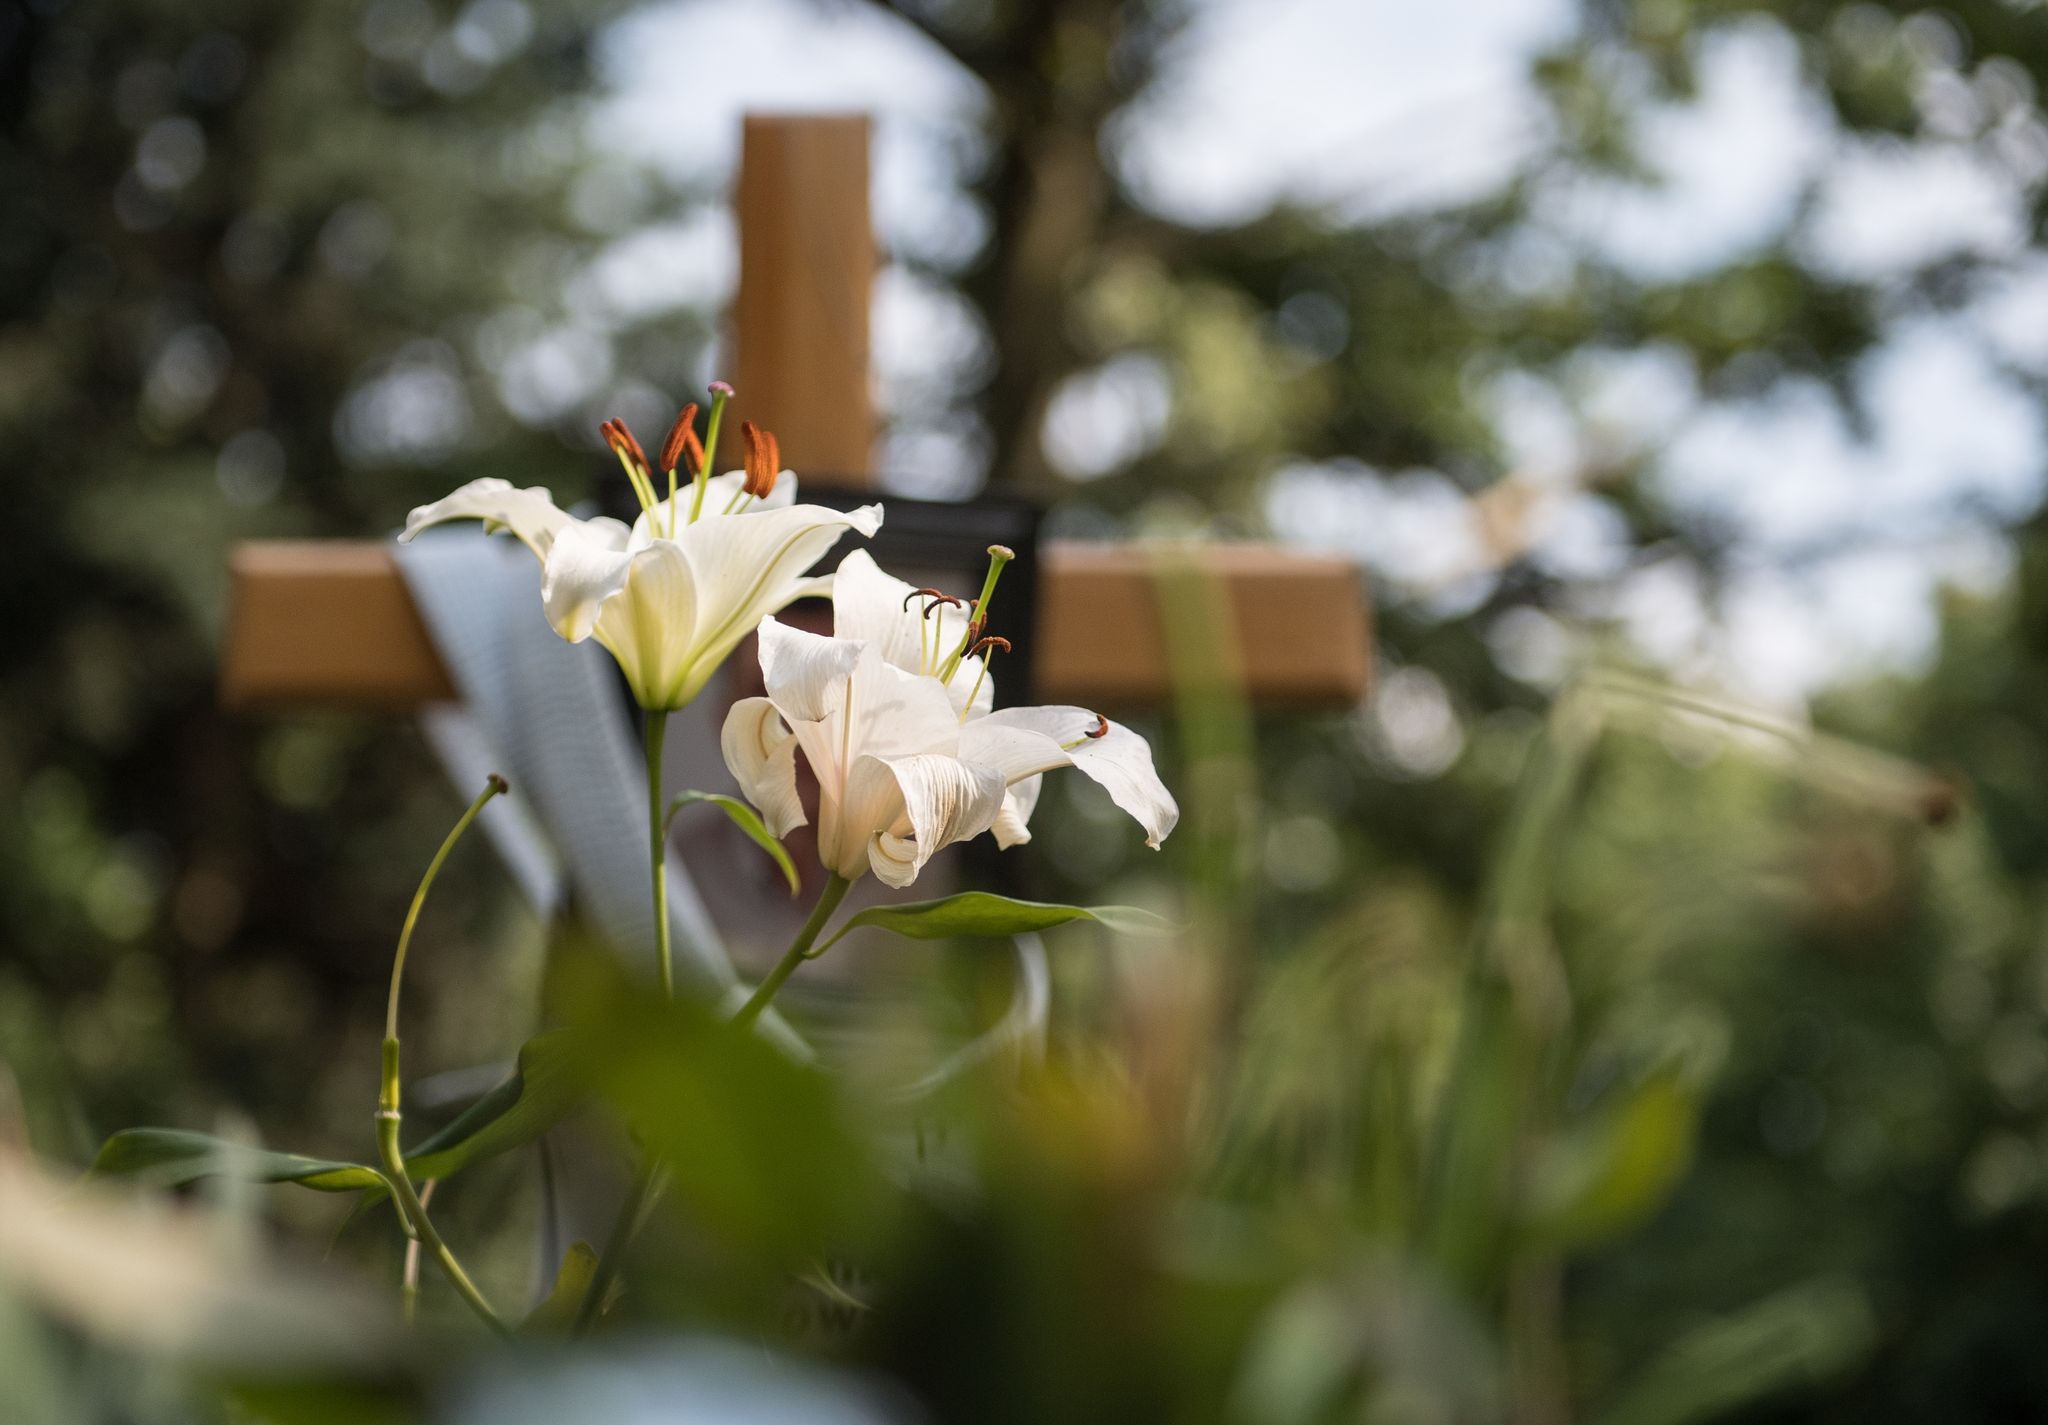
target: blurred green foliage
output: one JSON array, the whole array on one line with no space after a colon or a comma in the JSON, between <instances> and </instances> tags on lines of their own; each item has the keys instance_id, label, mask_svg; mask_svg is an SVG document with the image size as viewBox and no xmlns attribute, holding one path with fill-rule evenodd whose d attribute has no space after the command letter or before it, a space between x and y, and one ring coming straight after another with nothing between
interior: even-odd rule
<instances>
[{"instance_id":1,"label":"blurred green foliage","mask_svg":"<svg viewBox=\"0 0 2048 1425\"><path fill-rule=\"evenodd\" d=\"M866 1075L798 1063L703 1005L658 1003L602 955L572 956L555 1005L566 1026L534 1044L525 1085L502 1104L503 1140L432 1169L445 1182L557 1119L605 1157L648 1150L664 1164L662 1189L606 1322L683 1327L858 1371L839 1385L887 1378L940 1419L1312 1421L1365 1418L1705 1420L1807 1392L1831 1392L1879 1354L1889 1241L1742 1241L1812 1173L1759 1174L1752 1149L1689 1171L1742 1030L1731 1018L1731 964L1784 984L1786 957L1823 958L1841 910L1833 883L1785 884L1737 851L1728 826L1766 825L1803 847L1847 826L1870 854L1896 856L1902 881L1941 874L1923 823L1931 781L1914 767L1625 679L1595 679L1566 695L1539 739L1467 954L1360 925L1284 955L1248 955L1225 924L1195 923L1163 948L1078 926L1062 932L1061 963L1116 963L1126 982L1121 1023L1062 1022L1045 1054L1013 1053L916 1100L874 1092ZM1720 795L1709 828L1654 826L1630 863L1706 884L1718 910L1627 954L1712 963L1697 983L1667 967L1602 964L1615 948L1570 935L1572 862L1616 861L1583 827L1612 825L1611 797L1635 806L1641 780ZM285 1347L215 1369L266 1388L263 1419L321 1419L302 1394L374 1385L401 1411L424 1410L446 1372L396 1346L367 1374L358 1362L302 1367ZM187 1178L200 1169L183 1145L134 1135L102 1167ZM548 1369L499 1351L471 1331L468 1378ZM1779 1153L1812 1151L1811 1124L1765 1107L1762 1128ZM464 1335L449 1294L428 1281L435 1330ZM564 1310L542 1303L529 1336L559 1338ZM1724 763L1714 772L1672 758L1666 739ZM1791 767L1759 766L1758 741L1795 754ZM223 1344L203 1331L185 1352L209 1363ZM1893 1184L1880 1181L1862 1211L1878 1218ZM542 1106L532 1085L543 1057L553 1083ZM569 1248L562 1271L581 1276L587 1249ZM893 1056L902 1046L869 1044L841 1053ZM243 1171L301 1171L257 1157ZM498 1271L501 1302L521 1290Z\"/></svg>"}]
</instances>

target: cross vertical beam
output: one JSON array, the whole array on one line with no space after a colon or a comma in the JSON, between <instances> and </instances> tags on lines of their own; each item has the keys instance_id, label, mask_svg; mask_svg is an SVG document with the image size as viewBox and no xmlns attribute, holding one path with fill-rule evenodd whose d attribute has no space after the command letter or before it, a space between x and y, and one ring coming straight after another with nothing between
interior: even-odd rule
<instances>
[{"instance_id":1,"label":"cross vertical beam","mask_svg":"<svg viewBox=\"0 0 2048 1425\"><path fill-rule=\"evenodd\" d=\"M874 431L870 385L870 295L877 257L869 206L871 121L867 115L752 115L745 117L739 182L740 278L733 319L737 357L735 413L776 432L786 466L838 485L866 485L870 480Z\"/></svg>"}]
</instances>

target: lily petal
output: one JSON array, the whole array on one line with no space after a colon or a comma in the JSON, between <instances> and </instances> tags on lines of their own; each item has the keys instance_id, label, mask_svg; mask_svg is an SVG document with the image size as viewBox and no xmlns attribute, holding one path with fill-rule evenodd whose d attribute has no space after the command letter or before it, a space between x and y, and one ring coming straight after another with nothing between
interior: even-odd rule
<instances>
[{"instance_id":1,"label":"lily petal","mask_svg":"<svg viewBox=\"0 0 2048 1425\"><path fill-rule=\"evenodd\" d=\"M628 552L628 531L621 522L606 517L586 522L569 522L558 532L545 559L542 594L544 611L552 627L569 642L580 642L592 635L604 602L622 589L632 557Z\"/></svg>"},{"instance_id":2,"label":"lily petal","mask_svg":"<svg viewBox=\"0 0 2048 1425\"><path fill-rule=\"evenodd\" d=\"M823 781L840 782L848 769L841 764L845 749L884 757L930 752L952 754L958 746L961 725L937 680L918 677L885 663L870 644L802 632L771 619L761 623L761 663L768 694L805 743L806 755Z\"/></svg>"},{"instance_id":3,"label":"lily petal","mask_svg":"<svg viewBox=\"0 0 2048 1425\"><path fill-rule=\"evenodd\" d=\"M727 508L744 489L745 472L733 471L708 478L698 520L691 520L691 512L696 500L693 483L684 482L678 488L674 528L678 533L696 523L756 514L789 506L794 502L796 478L785 472L772 495L748 502L744 508L728 515ZM645 511L636 518L634 525L634 545L639 547L658 537L666 537L670 528L669 501L664 497L658 501L652 511Z\"/></svg>"},{"instance_id":4,"label":"lily petal","mask_svg":"<svg viewBox=\"0 0 2048 1425\"><path fill-rule=\"evenodd\" d=\"M878 758L857 756L836 787L820 794L819 847L822 863L846 879L857 879L870 870L869 850L879 834L903 822L908 830L901 786Z\"/></svg>"},{"instance_id":5,"label":"lily petal","mask_svg":"<svg viewBox=\"0 0 2048 1425\"><path fill-rule=\"evenodd\" d=\"M934 753L952 756L958 752L960 729L958 718L942 687L933 679L916 676L885 663L873 649L867 648L851 679L852 702L842 715L851 721L851 747L882 758Z\"/></svg>"},{"instance_id":6,"label":"lily petal","mask_svg":"<svg viewBox=\"0 0 2048 1425\"><path fill-rule=\"evenodd\" d=\"M869 537L881 526L881 506L871 504L846 513L812 505L791 505L728 518L702 520L679 531L677 539L693 573L698 598L694 662L686 677L683 696L694 696L739 641L762 620L796 598L806 585L805 572L849 529Z\"/></svg>"},{"instance_id":7,"label":"lily petal","mask_svg":"<svg viewBox=\"0 0 2048 1425\"><path fill-rule=\"evenodd\" d=\"M690 629L696 617L697 593L692 571L681 550L671 541L661 540L632 554L623 589L602 606L594 636L614 654L643 708L673 710L686 704L697 689L684 687L693 662L691 646L678 631Z\"/></svg>"},{"instance_id":8,"label":"lily petal","mask_svg":"<svg viewBox=\"0 0 2048 1425\"><path fill-rule=\"evenodd\" d=\"M550 492L542 487L515 488L505 479L490 477L470 481L440 500L413 509L409 515L399 541L410 542L422 529L444 522L463 519L482 519L489 531L508 530L544 562L559 531L577 521L554 505Z\"/></svg>"},{"instance_id":9,"label":"lily petal","mask_svg":"<svg viewBox=\"0 0 2048 1425\"><path fill-rule=\"evenodd\" d=\"M1031 839L1028 821L1039 799L1043 784L1042 776L1032 775L1007 788L1001 809L991 829L999 848L1006 850L1014 846L1028 843Z\"/></svg>"},{"instance_id":10,"label":"lily petal","mask_svg":"<svg viewBox=\"0 0 2048 1425\"><path fill-rule=\"evenodd\" d=\"M867 550L854 550L840 561L833 589L835 636L871 642L887 662L910 673L934 674L962 643L968 623L965 611L942 602L925 617L926 600L917 598L916 587L881 570ZM981 658L964 658L947 686L957 714L984 712L993 704L993 678L984 675Z\"/></svg>"},{"instance_id":11,"label":"lily petal","mask_svg":"<svg viewBox=\"0 0 2048 1425\"><path fill-rule=\"evenodd\" d=\"M795 775L795 756L799 744L770 700L764 697L751 697L737 701L727 715L721 734L721 747L727 766L746 797L760 812L771 833L779 838L807 821L799 798Z\"/></svg>"},{"instance_id":12,"label":"lily petal","mask_svg":"<svg viewBox=\"0 0 2048 1425\"><path fill-rule=\"evenodd\" d=\"M1000 771L1011 786L1044 772L1073 765L1070 755L1051 735L1034 727L1014 725L1009 715L1018 712L1041 712L1045 709L1006 709L1000 721L995 713L969 722L961 729L960 756Z\"/></svg>"},{"instance_id":13,"label":"lily petal","mask_svg":"<svg viewBox=\"0 0 2048 1425\"><path fill-rule=\"evenodd\" d=\"M618 521L604 520L565 527L552 548L543 572L543 605L552 626L571 643L593 637L616 658L640 706L652 710L680 708L688 699L682 692L692 653L685 633L694 624L696 595L690 567L679 548L665 539L633 552L625 547L629 533Z\"/></svg>"},{"instance_id":14,"label":"lily petal","mask_svg":"<svg viewBox=\"0 0 2048 1425\"><path fill-rule=\"evenodd\" d=\"M1105 721L1086 709L1066 706L1006 708L969 722L961 729L960 754L966 760L999 769L1010 783L1061 766L1073 766L1105 788L1116 805L1137 820L1146 833L1147 844L1156 849L1178 822L1179 806L1156 773L1148 743L1122 724L1107 723L1107 732L1099 738L1087 735Z\"/></svg>"},{"instance_id":15,"label":"lily petal","mask_svg":"<svg viewBox=\"0 0 2048 1425\"><path fill-rule=\"evenodd\" d=\"M835 584L835 574L827 573L807 577L798 581L796 599L811 598L829 598L833 595Z\"/></svg>"},{"instance_id":16,"label":"lily petal","mask_svg":"<svg viewBox=\"0 0 2048 1425\"><path fill-rule=\"evenodd\" d=\"M992 710L995 692L995 677L985 666L985 657L963 658L947 688L949 697L962 721L984 717Z\"/></svg>"},{"instance_id":17,"label":"lily petal","mask_svg":"<svg viewBox=\"0 0 2048 1425\"><path fill-rule=\"evenodd\" d=\"M764 618L758 626L760 662L769 699L792 721L822 721L843 705L846 683L863 654L864 645L795 629L772 618Z\"/></svg>"},{"instance_id":18,"label":"lily petal","mask_svg":"<svg viewBox=\"0 0 2048 1425\"><path fill-rule=\"evenodd\" d=\"M941 603L928 621L924 616L924 600L916 598L918 588L881 570L867 549L850 551L838 565L834 594L834 632L837 637L870 642L890 664L914 673L933 672L931 650L936 647L949 654L965 633L966 620L961 610Z\"/></svg>"},{"instance_id":19,"label":"lily petal","mask_svg":"<svg viewBox=\"0 0 2048 1425\"><path fill-rule=\"evenodd\" d=\"M941 848L989 830L1000 810L1006 788L999 773L946 755L923 754L891 758L861 757L848 780L848 795L843 812L848 830L869 828L867 851L870 868L883 883L900 888L912 883L925 863Z\"/></svg>"},{"instance_id":20,"label":"lily petal","mask_svg":"<svg viewBox=\"0 0 2048 1425\"><path fill-rule=\"evenodd\" d=\"M710 477L700 519L726 518L726 508L745 484L745 472L736 470ZM755 498L745 504L745 508L734 511L734 515L753 514L788 507L795 503L798 480L793 472L785 470L778 474L776 485L769 495Z\"/></svg>"}]
</instances>

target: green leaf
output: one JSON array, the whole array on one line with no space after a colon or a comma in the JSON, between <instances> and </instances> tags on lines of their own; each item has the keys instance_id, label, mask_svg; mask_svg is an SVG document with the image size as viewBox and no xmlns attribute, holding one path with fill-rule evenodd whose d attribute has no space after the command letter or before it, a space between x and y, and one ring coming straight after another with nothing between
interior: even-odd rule
<instances>
[{"instance_id":1,"label":"green leaf","mask_svg":"<svg viewBox=\"0 0 2048 1425\"><path fill-rule=\"evenodd\" d=\"M222 1382L223 1397L239 1408L231 1418L260 1421L267 1425L409 1425L419 1419L416 1401L408 1397L406 1385L390 1380L347 1380L316 1376L300 1377L275 1371L251 1372Z\"/></svg>"},{"instance_id":2,"label":"green leaf","mask_svg":"<svg viewBox=\"0 0 2048 1425\"><path fill-rule=\"evenodd\" d=\"M734 824L774 859L787 879L791 895L795 896L800 888L800 877L787 851L778 839L771 834L752 807L732 796L698 791L684 791L673 799L664 822L664 828L685 805L700 803L714 804L724 811Z\"/></svg>"},{"instance_id":3,"label":"green leaf","mask_svg":"<svg viewBox=\"0 0 2048 1425\"><path fill-rule=\"evenodd\" d=\"M440 1130L410 1150L405 1158L408 1172L415 1182L448 1178L470 1164L530 1143L576 1108L585 1093L579 1044L570 1030L552 1030L531 1039L519 1052L514 1074Z\"/></svg>"},{"instance_id":4,"label":"green leaf","mask_svg":"<svg viewBox=\"0 0 2048 1425\"><path fill-rule=\"evenodd\" d=\"M568 1247L549 1294L527 1317L521 1329L531 1332L567 1334L574 1325L585 1297L595 1276L599 1257L589 1243L577 1240Z\"/></svg>"},{"instance_id":5,"label":"green leaf","mask_svg":"<svg viewBox=\"0 0 2048 1425\"><path fill-rule=\"evenodd\" d=\"M1524 1230L1530 1241L1555 1251L1566 1251L1618 1236L1641 1224L1662 1205L1690 1165L1698 1120L1697 1096L1674 1067L1655 1072L1613 1100L1589 1120L1550 1142L1537 1161Z\"/></svg>"},{"instance_id":6,"label":"green leaf","mask_svg":"<svg viewBox=\"0 0 2048 1425\"><path fill-rule=\"evenodd\" d=\"M1879 1329L1863 1292L1846 1280L1819 1277L1692 1329L1644 1366L1622 1390L1619 1399L1598 1418L1598 1425L1686 1425L1723 1417L1774 1394L1818 1386L1856 1367L1876 1345Z\"/></svg>"},{"instance_id":7,"label":"green leaf","mask_svg":"<svg viewBox=\"0 0 2048 1425\"><path fill-rule=\"evenodd\" d=\"M231 1174L251 1181L272 1183L291 1182L321 1191L385 1190L381 1174L365 1165L257 1149L205 1134L172 1129L140 1128L117 1132L102 1146L89 1171L98 1176L140 1176L159 1186L178 1186L208 1176Z\"/></svg>"},{"instance_id":8,"label":"green leaf","mask_svg":"<svg viewBox=\"0 0 2048 1425\"><path fill-rule=\"evenodd\" d=\"M982 892L965 892L938 900L871 907L854 915L811 955L815 958L853 930L864 927L879 927L910 938L1003 937L1044 929L1078 920L1089 920L1124 934L1160 934L1174 929L1170 921L1141 909L1120 906L1086 907L1025 901Z\"/></svg>"},{"instance_id":9,"label":"green leaf","mask_svg":"<svg viewBox=\"0 0 2048 1425\"><path fill-rule=\"evenodd\" d=\"M531 1142L575 1108L584 1093L579 1061L569 1033L557 1029L536 1037L520 1050L514 1074L406 1155L407 1170L416 1182L450 1177L466 1166ZM144 1176L157 1186L181 1186L205 1177L230 1174L258 1182L293 1183L324 1192L364 1191L377 1198L387 1191L381 1173L367 1165L254 1149L201 1133L143 1127L114 1134L97 1154L90 1172L112 1176Z\"/></svg>"},{"instance_id":10,"label":"green leaf","mask_svg":"<svg viewBox=\"0 0 2048 1425\"><path fill-rule=\"evenodd\" d=\"M718 1244L720 1256L772 1264L776 1281L821 1257L863 1257L892 1215L884 1208L898 1191L876 1165L871 1141L851 1122L839 1097L842 1084L814 1065L800 1064L757 1034L736 1032L711 1006L685 1001L663 1002L642 994L617 1006L602 1023L602 1053L592 1057L594 1086L664 1169L663 1209Z\"/></svg>"}]
</instances>

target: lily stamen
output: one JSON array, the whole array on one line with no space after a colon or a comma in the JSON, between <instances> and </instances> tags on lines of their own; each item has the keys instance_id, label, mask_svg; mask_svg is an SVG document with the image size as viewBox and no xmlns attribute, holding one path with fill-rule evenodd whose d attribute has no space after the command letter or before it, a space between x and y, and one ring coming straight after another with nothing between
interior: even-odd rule
<instances>
[{"instance_id":1,"label":"lily stamen","mask_svg":"<svg viewBox=\"0 0 2048 1425\"><path fill-rule=\"evenodd\" d=\"M766 498L772 493L778 480L781 467L778 441L773 432L759 427L752 421L742 422L742 437L746 449L745 472L747 493L754 498Z\"/></svg>"},{"instance_id":2,"label":"lily stamen","mask_svg":"<svg viewBox=\"0 0 2048 1425\"><path fill-rule=\"evenodd\" d=\"M603 423L600 430L625 472L636 496L644 511L651 513L656 504L649 465L644 451L623 420L614 418Z\"/></svg>"},{"instance_id":3,"label":"lily stamen","mask_svg":"<svg viewBox=\"0 0 2048 1425\"><path fill-rule=\"evenodd\" d=\"M957 607L964 607L964 601L935 588L926 587L914 590L903 599L901 606L906 612L912 600L920 598L941 602ZM936 606L928 604L924 616L929 617L931 607Z\"/></svg>"},{"instance_id":4,"label":"lily stamen","mask_svg":"<svg viewBox=\"0 0 2048 1425\"><path fill-rule=\"evenodd\" d=\"M771 495L778 481L781 468L778 441L772 432L759 427L751 420L742 422L741 432L744 449L744 482L728 503L725 513L735 513L754 501Z\"/></svg>"},{"instance_id":5,"label":"lily stamen","mask_svg":"<svg viewBox=\"0 0 2048 1425\"><path fill-rule=\"evenodd\" d=\"M987 675L993 653L999 650L1006 653L1013 651L1009 640L1000 636L987 636L977 640L967 656L984 655L973 683L960 713L960 719L964 724L972 711L981 686Z\"/></svg>"},{"instance_id":6,"label":"lily stamen","mask_svg":"<svg viewBox=\"0 0 2048 1425\"><path fill-rule=\"evenodd\" d=\"M676 531L678 471L680 464L686 457L694 457L694 470L701 471L704 465L704 453L695 433L694 424L699 408L695 401L685 405L672 426L661 451L661 467L668 475L669 520L668 535L673 539Z\"/></svg>"},{"instance_id":7,"label":"lily stamen","mask_svg":"<svg viewBox=\"0 0 2048 1425\"><path fill-rule=\"evenodd\" d=\"M702 466L702 447L695 434L694 423L699 410L698 403L692 402L684 406L672 426L662 449L661 468L672 474L678 470L685 455L690 453L696 457L696 466Z\"/></svg>"},{"instance_id":8,"label":"lily stamen","mask_svg":"<svg viewBox=\"0 0 2048 1425\"><path fill-rule=\"evenodd\" d=\"M931 673L938 654L930 623L934 611L941 606L967 607L965 602L936 588L924 587L912 590L903 597L900 607L907 612L912 601L921 598L927 600L920 621L920 671Z\"/></svg>"},{"instance_id":9,"label":"lily stamen","mask_svg":"<svg viewBox=\"0 0 2048 1425\"><path fill-rule=\"evenodd\" d=\"M1070 751L1092 740L1099 740L1107 736L1111 728L1109 720L1103 714L1095 713L1097 721L1095 727L1085 731L1082 736L1060 745L1063 751Z\"/></svg>"}]
</instances>

